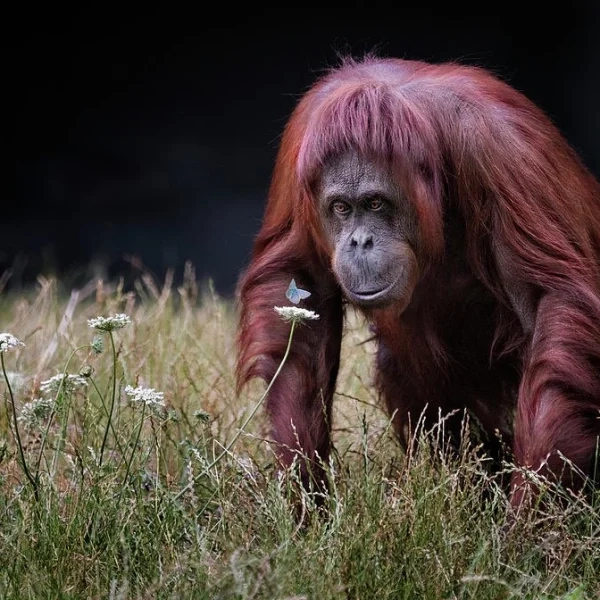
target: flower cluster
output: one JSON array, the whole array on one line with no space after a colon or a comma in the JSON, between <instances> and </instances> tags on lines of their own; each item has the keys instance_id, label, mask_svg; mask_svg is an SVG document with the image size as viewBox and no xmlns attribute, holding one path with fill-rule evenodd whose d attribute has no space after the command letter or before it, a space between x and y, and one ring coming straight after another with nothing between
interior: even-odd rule
<instances>
[{"instance_id":1,"label":"flower cluster","mask_svg":"<svg viewBox=\"0 0 600 600\"><path fill-rule=\"evenodd\" d=\"M88 326L97 330L109 332L117 329L121 329L132 322L129 316L123 313L118 313L111 317L104 317L100 316L94 318L88 319Z\"/></svg>"},{"instance_id":2,"label":"flower cluster","mask_svg":"<svg viewBox=\"0 0 600 600\"><path fill-rule=\"evenodd\" d=\"M274 309L281 317L285 321L297 321L295 322L306 320L316 320L320 318L318 314L312 311L294 306L276 307L275 305Z\"/></svg>"},{"instance_id":3,"label":"flower cluster","mask_svg":"<svg viewBox=\"0 0 600 600\"><path fill-rule=\"evenodd\" d=\"M41 382L40 389L42 392L56 394L60 388L64 394L71 394L79 387L84 387L88 385L86 378L80 375L59 373L47 380Z\"/></svg>"},{"instance_id":4,"label":"flower cluster","mask_svg":"<svg viewBox=\"0 0 600 600\"><path fill-rule=\"evenodd\" d=\"M19 340L13 335L9 333L0 333L0 353L4 353L25 345L24 343Z\"/></svg>"},{"instance_id":5,"label":"flower cluster","mask_svg":"<svg viewBox=\"0 0 600 600\"><path fill-rule=\"evenodd\" d=\"M93 372L93 369L91 365L86 364L81 367L81 368L79 372L79 376L85 379L90 378Z\"/></svg>"},{"instance_id":6,"label":"flower cluster","mask_svg":"<svg viewBox=\"0 0 600 600\"><path fill-rule=\"evenodd\" d=\"M140 387L134 388L129 384L124 390L133 402L138 402L143 403L148 407L157 410L165 407L164 398L164 393L156 391L152 388L146 388Z\"/></svg>"},{"instance_id":7,"label":"flower cluster","mask_svg":"<svg viewBox=\"0 0 600 600\"><path fill-rule=\"evenodd\" d=\"M55 405L54 403L54 399L46 398L39 398L31 401L31 402L24 404L21 408L20 416L18 418L19 421L23 422L26 427L31 428L39 424L48 417L49 417Z\"/></svg>"}]
</instances>

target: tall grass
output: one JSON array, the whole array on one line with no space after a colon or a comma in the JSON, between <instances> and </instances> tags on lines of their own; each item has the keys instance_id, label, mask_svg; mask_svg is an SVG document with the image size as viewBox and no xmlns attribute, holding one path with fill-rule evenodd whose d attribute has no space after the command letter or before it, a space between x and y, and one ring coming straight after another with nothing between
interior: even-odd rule
<instances>
[{"instance_id":1,"label":"tall grass","mask_svg":"<svg viewBox=\"0 0 600 600\"><path fill-rule=\"evenodd\" d=\"M453 456L433 436L433 452L420 451L408 459L400 450L370 384L372 347L363 323L349 312L333 420L335 451L329 465L331 489L320 509L303 493L299 511L294 481L277 476L261 411L239 432L265 387L255 382L236 399L233 374L236 309L208 287L200 291L190 269L182 285L176 288L170 277L161 285L146 275L127 294L121 286L95 282L65 298L57 281L44 279L28 294L0 297L0 330L11 332L27 345L3 355L9 384L0 379L0 598L332 598L481 599L518 598L571 600L600 597L600 496L589 499L564 494L510 529L506 527L507 499L488 475L482 460L469 446ZM104 351L98 354L90 345L96 333L87 325L87 318L125 312L133 323L104 336ZM164 393L164 408L132 402L124 392L126 385L154 388ZM41 383L64 370L71 353L67 373L83 375L86 384L44 392ZM36 417L26 412L40 396L47 400ZM15 416L24 456L16 439ZM24 461L35 484L26 476Z\"/></svg>"}]
</instances>

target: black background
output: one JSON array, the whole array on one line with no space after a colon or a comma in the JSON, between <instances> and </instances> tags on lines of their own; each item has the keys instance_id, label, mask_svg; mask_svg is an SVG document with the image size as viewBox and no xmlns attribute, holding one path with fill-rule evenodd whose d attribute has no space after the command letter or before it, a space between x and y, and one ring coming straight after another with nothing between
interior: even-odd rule
<instances>
[{"instance_id":1,"label":"black background","mask_svg":"<svg viewBox=\"0 0 600 600\"><path fill-rule=\"evenodd\" d=\"M448 4L444 8L402 9L402 2L302 5L189 5L187 10L143 7L137 14L102 5L63 13L22 14L6 21L7 94L15 108L6 112L6 131L16 130L15 142L8 144L10 175L15 184L3 198L0 273L10 267L12 287L32 281L41 272L57 273L73 286L96 274L135 276L130 256L136 256L160 278L169 266L180 276L185 259L192 261L200 278L212 277L220 293L230 294L245 263L260 220L280 133L298 98L325 67L334 65L340 52L357 56L374 49L381 55L437 61L450 59L491 68L545 109L596 174L600 174L600 19L596 1L536 6L523 2L494 13Z\"/></svg>"}]
</instances>

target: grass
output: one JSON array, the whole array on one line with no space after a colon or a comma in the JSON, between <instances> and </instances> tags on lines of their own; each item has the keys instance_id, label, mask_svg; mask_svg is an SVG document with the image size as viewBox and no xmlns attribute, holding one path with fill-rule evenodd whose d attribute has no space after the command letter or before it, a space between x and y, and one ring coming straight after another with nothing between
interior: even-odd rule
<instances>
[{"instance_id":1,"label":"grass","mask_svg":"<svg viewBox=\"0 0 600 600\"><path fill-rule=\"evenodd\" d=\"M240 435L240 427L260 398L265 386L255 381L238 399L234 392L234 341L236 309L208 288L200 291L190 269L181 287L175 287L169 276L162 286L146 275L127 294L121 286L95 282L69 297L60 292L59 282L40 278L37 288L16 297L0 295L0 327L26 343L24 348L2 354L11 391L0 377L0 598L101 598L432 599L496 599L513 598L577 600L600 597L600 499L551 494L543 509L523 519L512 529L504 528L508 500L486 473L482 460L468 447L452 457L433 438L434 453L421 451L408 459L399 448L370 385L372 345L359 343L368 337L363 322L349 312L334 412L335 451L330 464L331 491L320 511L305 494L299 519L294 509L293 481L276 477L263 413L259 410ZM103 336L104 351L98 355L90 346L95 334L86 322L89 317L127 313L133 323ZM124 392L126 385L149 387L164 392L164 408L132 402ZM42 382L62 372L84 373L87 384L43 393ZM46 414L27 418L27 404L40 397L47 398ZM23 457L16 442L14 416L24 417L17 421Z\"/></svg>"}]
</instances>

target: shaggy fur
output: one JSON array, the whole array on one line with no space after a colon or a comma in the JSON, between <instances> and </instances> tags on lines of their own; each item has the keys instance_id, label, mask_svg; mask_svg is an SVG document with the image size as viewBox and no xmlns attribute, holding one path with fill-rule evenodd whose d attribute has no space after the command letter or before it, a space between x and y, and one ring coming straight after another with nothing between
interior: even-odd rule
<instances>
[{"instance_id":1,"label":"shaggy fur","mask_svg":"<svg viewBox=\"0 0 600 600\"><path fill-rule=\"evenodd\" d=\"M249 266L241 278L238 374L239 387L255 376L270 381L285 351L289 329L272 309L286 303L285 292L291 278L313 294L304 305L320 314L321 319L298 328L288 363L270 392L267 408L283 465L289 465L298 450L310 459L327 460L330 447L330 414L339 363L344 301L330 266L330 251L315 207L314 184L328 159L349 150L376 157L392 168L396 181L415 208L419 219L420 279L409 307L403 313L393 306L365 312L378 341L377 383L405 447L410 441L410 432L422 412L432 418L455 409L468 409L487 434L492 453L499 434L513 449L517 464L560 478L567 485L579 487L583 480L564 468L563 454L585 474L591 475L600 432L600 187L550 120L520 93L481 68L369 57L360 61L348 60L321 78L302 98L286 126L276 163L264 219ZM523 480L514 475L512 498L516 506L523 500Z\"/></svg>"}]
</instances>

